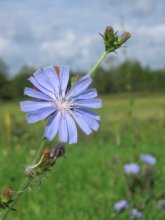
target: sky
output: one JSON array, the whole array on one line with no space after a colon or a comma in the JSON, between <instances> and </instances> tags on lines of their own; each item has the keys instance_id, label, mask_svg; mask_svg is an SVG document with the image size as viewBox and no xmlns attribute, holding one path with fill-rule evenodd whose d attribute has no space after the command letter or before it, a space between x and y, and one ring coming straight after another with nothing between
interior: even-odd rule
<instances>
[{"instance_id":1,"label":"sky","mask_svg":"<svg viewBox=\"0 0 165 220\"><path fill-rule=\"evenodd\" d=\"M103 42L98 33L103 33L106 27L110 25L120 34L124 31L129 31L132 36L126 44L126 48L119 49L113 57L118 62L122 62L126 57L133 60L139 60L143 66L148 66L152 68L165 68L165 51L164 47L165 31L165 0L159 0L104 0L87 1L83 0L0 0L0 57L9 65L12 76L25 64L38 68L49 65L69 65L73 70L88 71L96 61L104 50ZM109 61L110 57L108 57L107 62Z\"/></svg>"}]
</instances>

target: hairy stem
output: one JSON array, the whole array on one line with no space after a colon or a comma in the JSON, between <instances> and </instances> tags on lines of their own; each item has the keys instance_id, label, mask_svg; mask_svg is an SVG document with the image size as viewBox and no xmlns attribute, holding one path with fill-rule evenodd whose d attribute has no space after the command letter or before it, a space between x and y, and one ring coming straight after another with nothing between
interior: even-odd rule
<instances>
[{"instance_id":1,"label":"hairy stem","mask_svg":"<svg viewBox=\"0 0 165 220\"><path fill-rule=\"evenodd\" d=\"M13 200L14 201L10 204L10 208L7 209L3 211L2 215L0 216L0 220L2 220L6 219L6 218L8 214L12 209L17 201L20 199L21 195L29 189L31 185L33 178L28 176L28 177L25 178L22 184L19 189L15 194ZM37 162L40 158L46 145L47 145L48 141L46 138L44 138L37 152L36 151L36 156L34 160L34 162Z\"/></svg>"}]
</instances>

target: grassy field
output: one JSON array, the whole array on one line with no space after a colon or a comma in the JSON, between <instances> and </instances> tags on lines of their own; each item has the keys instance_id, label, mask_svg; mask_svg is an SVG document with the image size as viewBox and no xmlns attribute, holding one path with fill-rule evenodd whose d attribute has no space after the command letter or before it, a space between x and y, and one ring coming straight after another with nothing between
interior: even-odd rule
<instances>
[{"instance_id":1,"label":"grassy field","mask_svg":"<svg viewBox=\"0 0 165 220\"><path fill-rule=\"evenodd\" d=\"M131 101L127 96L117 96L109 96L103 97L103 108L98 111L102 118L100 131L86 137L80 130L78 144L74 145L66 145L66 158L60 158L52 171L44 177L41 184L36 180L33 184L31 192L25 192L16 205L17 212L11 211L7 219L16 220L76 220L92 220L129 219L130 209L117 214L114 209L114 203L122 199L126 199L132 208L137 208L143 212L143 219L148 220L165 220L165 210L157 210L157 202L165 198L165 96L134 96ZM44 121L33 125L26 124L24 113L20 113L19 102L15 103L1 103L0 114L0 186L2 191L5 186L11 186L14 191L18 189L24 177L24 170L25 166L33 161L35 153L41 140L44 129ZM142 190L137 187L134 192L131 192L128 185L128 178L124 174L124 165L128 163L138 163L142 168L143 164L140 160L140 155L143 153L151 154L158 159L155 167L154 184L151 186Z\"/></svg>"}]
</instances>

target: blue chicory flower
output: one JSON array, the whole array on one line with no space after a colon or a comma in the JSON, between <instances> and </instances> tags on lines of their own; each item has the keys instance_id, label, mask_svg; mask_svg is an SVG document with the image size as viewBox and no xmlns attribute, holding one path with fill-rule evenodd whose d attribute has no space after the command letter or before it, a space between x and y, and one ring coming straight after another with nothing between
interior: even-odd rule
<instances>
[{"instance_id":1,"label":"blue chicory flower","mask_svg":"<svg viewBox=\"0 0 165 220\"><path fill-rule=\"evenodd\" d=\"M65 66L56 67L52 66L48 66L37 71L28 80L33 84L35 88L25 88L24 93L26 95L39 100L28 101L24 101L20 103L22 112L28 112L27 116L26 116L28 123L33 123L50 117L45 129L45 135L49 140L53 140L57 133L61 142L76 143L77 141L77 133L76 122L84 133L88 135L93 131L91 130L97 131L99 127L100 116L95 113L88 110L89 107L95 109L101 107L101 100L97 98L96 99L97 93L96 89L88 88L92 81L91 77L88 74L79 79L70 89L68 88L69 78L69 67Z\"/></svg>"},{"instance_id":2,"label":"blue chicory flower","mask_svg":"<svg viewBox=\"0 0 165 220\"><path fill-rule=\"evenodd\" d=\"M130 174L137 175L140 171L140 167L135 163L130 163L132 164L127 164L124 166L124 170L127 175L132 175Z\"/></svg>"},{"instance_id":3,"label":"blue chicory flower","mask_svg":"<svg viewBox=\"0 0 165 220\"><path fill-rule=\"evenodd\" d=\"M142 161L147 164L152 166L156 164L156 158L148 154L142 154L140 157L141 161Z\"/></svg>"},{"instance_id":4,"label":"blue chicory flower","mask_svg":"<svg viewBox=\"0 0 165 220\"><path fill-rule=\"evenodd\" d=\"M125 200L121 200L117 202L114 204L114 209L118 212L122 211L123 210L128 208L129 206L127 201Z\"/></svg>"},{"instance_id":5,"label":"blue chicory flower","mask_svg":"<svg viewBox=\"0 0 165 220\"><path fill-rule=\"evenodd\" d=\"M134 210L133 208L130 212L130 216L131 220L138 219L142 219L142 212L141 212L134 208Z\"/></svg>"}]
</instances>

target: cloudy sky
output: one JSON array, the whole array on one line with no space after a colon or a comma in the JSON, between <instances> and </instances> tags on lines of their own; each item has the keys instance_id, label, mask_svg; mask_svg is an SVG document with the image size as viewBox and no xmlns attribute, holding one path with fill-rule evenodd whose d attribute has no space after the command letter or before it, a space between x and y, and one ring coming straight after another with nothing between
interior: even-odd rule
<instances>
[{"instance_id":1,"label":"cloudy sky","mask_svg":"<svg viewBox=\"0 0 165 220\"><path fill-rule=\"evenodd\" d=\"M112 25L120 34L124 30L131 32L132 36L127 45L127 49L126 57L140 60L145 67L147 65L153 68L160 68L165 67L165 50L164 46L165 32L165 1L163 0L102 0L87 1L83 0L0 0L0 57L4 59L10 66L10 70L14 75L24 63L37 67L53 64L62 65L68 65L75 70L88 70L100 55L104 49L103 43L97 32L104 32L106 25ZM125 58L121 48L115 56L120 62ZM124 19L124 27L122 24Z\"/></svg>"}]
</instances>

